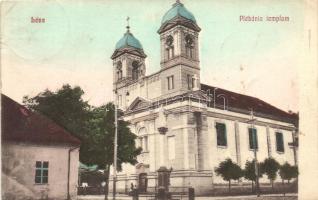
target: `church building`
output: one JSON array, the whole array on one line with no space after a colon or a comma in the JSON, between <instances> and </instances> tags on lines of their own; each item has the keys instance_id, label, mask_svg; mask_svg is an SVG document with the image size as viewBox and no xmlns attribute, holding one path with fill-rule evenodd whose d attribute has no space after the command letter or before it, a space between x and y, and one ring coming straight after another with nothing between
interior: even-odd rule
<instances>
[{"instance_id":1,"label":"church building","mask_svg":"<svg viewBox=\"0 0 318 200\"><path fill-rule=\"evenodd\" d=\"M214 169L223 161L228 158L243 168L247 160L252 161L254 157L254 148L257 148L257 155L259 162L271 156L282 164L287 161L291 164L297 164L296 131L298 118L296 114L286 112L257 98L233 92L201 83L200 78L200 68L209 66L200 66L199 53L199 37L201 29L193 14L181 2L176 1L168 11L163 16L158 33L160 37L161 56L160 67L156 73L146 74L147 67L145 64L146 52L141 43L131 32L128 25L126 34L116 43L114 54L110 57L113 61L113 86L117 101L118 108L124 111L124 119L131 123L131 130L138 136L137 143L143 150L135 166L125 165L117 178L117 190L128 191L131 183L141 187L151 188L156 186L157 170L163 166L171 170L171 187L194 187L197 194L205 194L212 190L214 184L225 183L222 178L215 175ZM255 137L255 145L253 145L253 137Z\"/></svg>"}]
</instances>

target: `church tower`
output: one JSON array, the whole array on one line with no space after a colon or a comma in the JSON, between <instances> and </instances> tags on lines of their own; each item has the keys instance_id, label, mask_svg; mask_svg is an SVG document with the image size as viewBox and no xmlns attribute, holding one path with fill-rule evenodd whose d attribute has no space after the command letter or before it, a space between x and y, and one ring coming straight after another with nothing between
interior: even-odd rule
<instances>
[{"instance_id":1,"label":"church tower","mask_svg":"<svg viewBox=\"0 0 318 200\"><path fill-rule=\"evenodd\" d=\"M111 58L113 61L113 84L114 92L117 93L117 101L119 108L123 108L127 107L127 100L129 93L127 86L128 86L136 82L145 76L146 71L145 62L146 55L143 50L142 46L138 39L134 37L130 30L129 24L128 23L126 32L123 36L116 44L114 53L112 54ZM127 17L127 22L129 19Z\"/></svg>"},{"instance_id":2,"label":"church tower","mask_svg":"<svg viewBox=\"0 0 318 200\"><path fill-rule=\"evenodd\" d=\"M161 26L158 32L160 34L161 56L161 67L162 93L165 95L183 93L192 90L197 90L200 86L200 77L199 54L198 37L201 29L197 24L195 18L191 12L189 12L181 2L177 0L172 6L172 8L166 12L162 19Z\"/></svg>"}]
</instances>

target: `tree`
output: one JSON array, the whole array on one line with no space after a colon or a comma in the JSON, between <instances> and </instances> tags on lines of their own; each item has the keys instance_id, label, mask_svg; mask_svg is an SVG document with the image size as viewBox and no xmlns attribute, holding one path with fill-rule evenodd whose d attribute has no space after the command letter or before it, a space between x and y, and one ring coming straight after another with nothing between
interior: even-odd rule
<instances>
[{"instance_id":1,"label":"tree","mask_svg":"<svg viewBox=\"0 0 318 200\"><path fill-rule=\"evenodd\" d=\"M292 166L291 172L292 170L292 176L290 177L294 178L298 178L299 173L298 166ZM289 179L288 182L289 184Z\"/></svg>"},{"instance_id":2,"label":"tree","mask_svg":"<svg viewBox=\"0 0 318 200\"><path fill-rule=\"evenodd\" d=\"M23 103L31 110L39 112L52 120L64 128L71 133L80 138L88 132L87 127L87 123L90 117L90 107L87 101L84 101L82 97L84 95L84 91L78 86L72 88L70 85L67 84L62 86L63 87L55 92L48 90L48 89L44 91L33 97L24 96Z\"/></svg>"},{"instance_id":3,"label":"tree","mask_svg":"<svg viewBox=\"0 0 318 200\"><path fill-rule=\"evenodd\" d=\"M80 157L81 161L87 164L97 164L100 169L104 169L105 179L106 184L105 187L105 199L107 199L108 193L110 167L113 163L114 141L114 133L115 129L114 122L114 116L115 106L111 103L107 103L109 104L97 107L92 110L92 116L89 122L89 132L85 141L83 145L83 151L79 152L81 153ZM137 157L141 152L141 148L136 148L135 141L136 135L131 132L129 128L129 123L120 119L118 122L118 151L117 170L121 170L122 163L137 164ZM118 114L119 119L124 114L119 111Z\"/></svg>"},{"instance_id":4,"label":"tree","mask_svg":"<svg viewBox=\"0 0 318 200\"><path fill-rule=\"evenodd\" d=\"M229 194L231 191L231 180L237 180L243 176L243 173L241 168L237 164L232 162L232 160L228 158L229 159L227 159L219 164L219 166L215 169L216 175L221 176L223 179L224 180L229 182Z\"/></svg>"},{"instance_id":5,"label":"tree","mask_svg":"<svg viewBox=\"0 0 318 200\"><path fill-rule=\"evenodd\" d=\"M279 172L280 178L281 176L282 181L287 180L288 182L289 183L292 178L296 178L298 175L298 170L297 166L292 166L287 162L286 162L281 166L280 167Z\"/></svg>"},{"instance_id":6,"label":"tree","mask_svg":"<svg viewBox=\"0 0 318 200\"><path fill-rule=\"evenodd\" d=\"M104 171L106 185L105 186L105 199L107 199L109 178L109 171L110 167L113 163L114 143L114 133L115 129L114 122L114 116L115 106L111 103L98 107L93 107L83 100L84 91L79 87L72 87L69 85L63 85L63 87L55 92L47 90L34 97L30 98L26 96L23 101L28 108L41 113L45 115L67 130L71 133L80 138L82 142L80 150L80 161L88 165L97 164L99 169L103 169ZM117 170L121 170L122 163L128 163L135 164L137 161L137 157L141 152L141 148L135 148L135 141L136 137L129 129L129 123L119 119L118 124L118 151ZM122 117L123 113L119 111L118 118Z\"/></svg>"},{"instance_id":7,"label":"tree","mask_svg":"<svg viewBox=\"0 0 318 200\"><path fill-rule=\"evenodd\" d=\"M273 190L274 188L274 180L275 180L277 176L277 172L279 169L280 165L275 159L271 158L266 158L261 164L261 171L266 174L271 183L272 187Z\"/></svg>"},{"instance_id":8,"label":"tree","mask_svg":"<svg viewBox=\"0 0 318 200\"><path fill-rule=\"evenodd\" d=\"M245 164L244 174L244 178L248 180L251 180L252 184L252 193L254 190L254 183L256 180L255 164L255 160L251 161L249 161L247 160ZM262 177L262 173L261 173L259 164L258 163L259 174L258 172L259 177Z\"/></svg>"}]
</instances>

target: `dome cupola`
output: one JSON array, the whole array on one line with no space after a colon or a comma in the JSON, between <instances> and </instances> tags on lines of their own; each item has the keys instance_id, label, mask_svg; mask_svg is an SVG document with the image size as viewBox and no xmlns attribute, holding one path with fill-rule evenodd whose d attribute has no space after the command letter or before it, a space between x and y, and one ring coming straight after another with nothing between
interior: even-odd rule
<instances>
[{"instance_id":1,"label":"dome cupola","mask_svg":"<svg viewBox=\"0 0 318 200\"><path fill-rule=\"evenodd\" d=\"M113 59L125 53L128 53L143 57L144 57L145 59L146 55L143 50L143 48L139 40L130 32L130 28L129 23L126 28L128 29L121 39L117 42L115 46L115 50L111 58ZM128 19L127 22L129 19L128 17Z\"/></svg>"},{"instance_id":2,"label":"dome cupola","mask_svg":"<svg viewBox=\"0 0 318 200\"><path fill-rule=\"evenodd\" d=\"M176 1L176 3L174 3L171 9L169 9L163 17L161 23L162 24L163 24L179 16L180 17L182 17L191 21L194 23L196 23L196 21L194 15L189 11L188 11L182 3L179 2L181 1Z\"/></svg>"},{"instance_id":3,"label":"dome cupola","mask_svg":"<svg viewBox=\"0 0 318 200\"><path fill-rule=\"evenodd\" d=\"M132 48L143 49L141 44L138 39L135 38L132 33L128 30L127 31L124 35L116 44L115 49L117 50L123 48L131 47Z\"/></svg>"},{"instance_id":4,"label":"dome cupola","mask_svg":"<svg viewBox=\"0 0 318 200\"><path fill-rule=\"evenodd\" d=\"M186 27L190 28L196 31L200 31L201 30L197 24L194 15L188 10L186 8L179 0L177 0L172 6L164 15L161 22L161 26L159 30L158 31L159 34L177 25L182 25Z\"/></svg>"}]
</instances>

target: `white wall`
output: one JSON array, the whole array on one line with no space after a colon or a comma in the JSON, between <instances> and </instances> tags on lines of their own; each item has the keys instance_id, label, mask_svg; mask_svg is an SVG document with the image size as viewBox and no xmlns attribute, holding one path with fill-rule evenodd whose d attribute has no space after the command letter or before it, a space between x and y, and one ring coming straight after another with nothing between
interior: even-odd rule
<instances>
[{"instance_id":1,"label":"white wall","mask_svg":"<svg viewBox=\"0 0 318 200\"><path fill-rule=\"evenodd\" d=\"M71 147L55 146L37 146L26 144L2 144L3 153L2 156L2 161L3 171L6 170L5 175L2 176L2 180L7 180L7 182L2 183L3 195L10 193L12 195L27 195L23 193L27 191L33 193L32 198L49 198L66 199L67 197L68 164L68 152ZM79 154L78 148L71 152L71 168L70 181L70 194L73 199L76 199L77 189ZM35 184L35 165L36 161L49 161L48 178L48 184ZM16 181L8 181L8 180L14 179Z\"/></svg>"},{"instance_id":2,"label":"white wall","mask_svg":"<svg viewBox=\"0 0 318 200\"><path fill-rule=\"evenodd\" d=\"M219 163L223 161L227 158L231 158L235 162L237 162L235 140L235 121L231 120L216 118L212 117L208 117L208 129L209 150L210 166L212 170L219 165ZM277 160L281 164L287 162L294 166L294 156L293 149L287 145L288 143L293 141L292 136L292 131L282 129L270 128L270 138L272 157ZM240 147L241 167L244 168L246 160L250 161L254 159L254 152L249 149L249 141L248 128L252 125L245 123L239 122L239 137ZM254 125L257 130L258 144L259 148L257 152L258 161L260 162L267 158L268 158L268 150L266 130L266 126ZM215 122L220 122L226 124L227 139L227 147L217 147L217 139L215 126ZM284 146L285 150L283 153L276 151L276 141L275 132L277 131L283 133ZM222 178L215 176L215 182L222 182Z\"/></svg>"}]
</instances>

